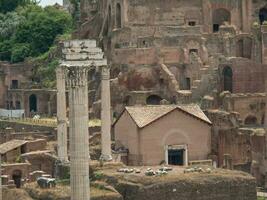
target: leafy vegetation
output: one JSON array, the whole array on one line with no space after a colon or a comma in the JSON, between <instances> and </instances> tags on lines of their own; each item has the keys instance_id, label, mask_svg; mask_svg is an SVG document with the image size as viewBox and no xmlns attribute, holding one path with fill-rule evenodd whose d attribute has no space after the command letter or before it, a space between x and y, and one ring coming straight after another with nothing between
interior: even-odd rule
<instances>
[{"instance_id":1,"label":"leafy vegetation","mask_svg":"<svg viewBox=\"0 0 267 200\"><path fill-rule=\"evenodd\" d=\"M35 82L43 87L51 88L55 86L55 69L58 65L57 50L57 42L62 39L69 39L73 28L73 20L71 14L52 6L48 6L44 8L38 6L35 0L0 0L0 60L13 63L22 62L27 59L34 63L35 69L33 76L34 83Z\"/></svg>"},{"instance_id":2,"label":"leafy vegetation","mask_svg":"<svg viewBox=\"0 0 267 200\"><path fill-rule=\"evenodd\" d=\"M24 61L28 57L36 57L48 51L49 49L54 43L57 36L71 31L72 27L72 17L67 13L54 7L50 6L43 8L39 6L32 4L22 7L18 7L15 12L0 15L0 59L2 60L9 61L14 63Z\"/></svg>"},{"instance_id":3,"label":"leafy vegetation","mask_svg":"<svg viewBox=\"0 0 267 200\"><path fill-rule=\"evenodd\" d=\"M19 6L24 6L30 4L35 4L38 2L34 0L0 0L0 11L1 13L5 13L13 11Z\"/></svg>"}]
</instances>

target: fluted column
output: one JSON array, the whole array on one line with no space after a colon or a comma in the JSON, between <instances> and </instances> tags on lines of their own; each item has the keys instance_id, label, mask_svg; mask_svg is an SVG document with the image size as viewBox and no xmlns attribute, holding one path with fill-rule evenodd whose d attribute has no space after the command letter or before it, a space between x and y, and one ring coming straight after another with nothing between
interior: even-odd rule
<instances>
[{"instance_id":1,"label":"fluted column","mask_svg":"<svg viewBox=\"0 0 267 200\"><path fill-rule=\"evenodd\" d=\"M102 70L101 93L101 136L102 152L101 157L100 159L104 161L110 161L112 160L111 147L111 111L110 84L110 70L108 66L102 66Z\"/></svg>"},{"instance_id":2,"label":"fluted column","mask_svg":"<svg viewBox=\"0 0 267 200\"><path fill-rule=\"evenodd\" d=\"M67 77L67 81L69 89L69 106L70 110L69 114L70 126L70 173L71 177L70 181L71 189L71 200L90 200L89 170L89 145L88 122L88 84L87 80L88 68L84 67L68 67Z\"/></svg>"},{"instance_id":3,"label":"fluted column","mask_svg":"<svg viewBox=\"0 0 267 200\"><path fill-rule=\"evenodd\" d=\"M65 70L63 66L59 66L56 71L57 83L57 121L57 138L58 150L57 148L59 160L64 163L68 162L67 145L67 126L66 107L66 90L65 83L66 85L65 74Z\"/></svg>"}]
</instances>

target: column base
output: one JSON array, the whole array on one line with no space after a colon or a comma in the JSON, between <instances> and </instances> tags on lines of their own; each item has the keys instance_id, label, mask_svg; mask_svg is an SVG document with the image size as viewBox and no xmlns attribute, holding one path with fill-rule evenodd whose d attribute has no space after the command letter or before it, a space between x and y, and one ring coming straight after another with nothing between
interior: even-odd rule
<instances>
[{"instance_id":1,"label":"column base","mask_svg":"<svg viewBox=\"0 0 267 200\"><path fill-rule=\"evenodd\" d=\"M109 162L113 160L111 155L103 155L103 153L100 157L99 161L100 159L100 161Z\"/></svg>"}]
</instances>

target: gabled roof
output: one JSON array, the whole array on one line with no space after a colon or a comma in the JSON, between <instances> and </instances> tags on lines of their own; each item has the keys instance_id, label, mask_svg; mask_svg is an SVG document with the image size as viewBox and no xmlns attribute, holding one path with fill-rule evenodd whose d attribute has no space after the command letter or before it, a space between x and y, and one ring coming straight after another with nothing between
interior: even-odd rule
<instances>
[{"instance_id":1,"label":"gabled roof","mask_svg":"<svg viewBox=\"0 0 267 200\"><path fill-rule=\"evenodd\" d=\"M22 146L23 145L27 143L27 141L23 140L12 140L10 141L9 141L0 145L0 154L4 154L17 148Z\"/></svg>"},{"instance_id":2,"label":"gabled roof","mask_svg":"<svg viewBox=\"0 0 267 200\"><path fill-rule=\"evenodd\" d=\"M147 106L142 106L126 107L124 111L124 112L127 111L133 120L139 128L143 128L148 125L162 117L175 110L178 110L187 114L201 121L210 125L212 124L211 122L198 105L194 104L190 104L186 105L167 105Z\"/></svg>"}]
</instances>

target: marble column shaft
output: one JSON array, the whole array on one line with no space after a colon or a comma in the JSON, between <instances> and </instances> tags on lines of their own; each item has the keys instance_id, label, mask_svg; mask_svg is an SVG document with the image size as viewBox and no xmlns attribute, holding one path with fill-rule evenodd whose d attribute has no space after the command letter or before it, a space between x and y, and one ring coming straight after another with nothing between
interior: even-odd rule
<instances>
[{"instance_id":1,"label":"marble column shaft","mask_svg":"<svg viewBox=\"0 0 267 200\"><path fill-rule=\"evenodd\" d=\"M67 79L69 90L69 105L70 111L69 115L70 123L70 172L71 178L70 182L71 186L71 200L90 200L89 170L89 144L88 121L88 87L87 76L88 72L86 68L82 67L69 67L68 70L68 81Z\"/></svg>"},{"instance_id":2,"label":"marble column shaft","mask_svg":"<svg viewBox=\"0 0 267 200\"><path fill-rule=\"evenodd\" d=\"M64 67L60 66L61 67L58 67L56 71L57 83L57 118L58 122L57 127L57 132L58 152L58 156L60 161L63 162L68 162L68 157L67 146L68 148L67 139L67 126L66 107L66 88L65 71Z\"/></svg>"},{"instance_id":3,"label":"marble column shaft","mask_svg":"<svg viewBox=\"0 0 267 200\"><path fill-rule=\"evenodd\" d=\"M3 200L3 196L2 187L2 159L0 154L0 200Z\"/></svg>"},{"instance_id":4,"label":"marble column shaft","mask_svg":"<svg viewBox=\"0 0 267 200\"><path fill-rule=\"evenodd\" d=\"M102 150L101 159L105 161L109 161L112 159L111 148L111 107L110 88L110 70L108 66L103 66L102 69L102 73L101 92L101 138Z\"/></svg>"}]
</instances>

